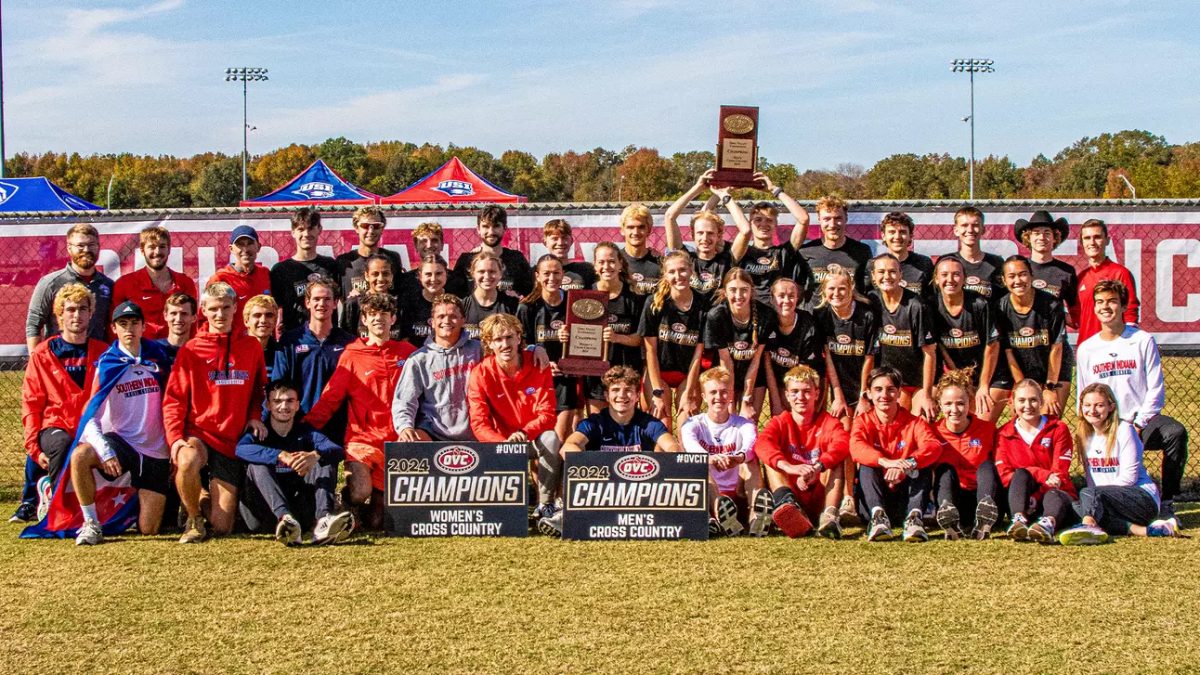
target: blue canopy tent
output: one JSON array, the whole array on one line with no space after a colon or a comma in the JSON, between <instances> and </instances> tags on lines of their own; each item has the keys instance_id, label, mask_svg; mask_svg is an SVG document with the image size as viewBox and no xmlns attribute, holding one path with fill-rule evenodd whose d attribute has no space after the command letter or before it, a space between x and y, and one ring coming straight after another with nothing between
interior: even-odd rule
<instances>
[{"instance_id":1,"label":"blue canopy tent","mask_svg":"<svg viewBox=\"0 0 1200 675\"><path fill-rule=\"evenodd\" d=\"M0 179L0 213L47 211L79 211L98 210L102 208L70 193L43 177L28 177L24 178L8 178Z\"/></svg>"},{"instance_id":2,"label":"blue canopy tent","mask_svg":"<svg viewBox=\"0 0 1200 675\"><path fill-rule=\"evenodd\" d=\"M322 160L318 159L283 186L266 195L239 203L241 207L258 206L310 206L331 205L369 205L378 203L381 197L350 184L325 164Z\"/></svg>"}]
</instances>

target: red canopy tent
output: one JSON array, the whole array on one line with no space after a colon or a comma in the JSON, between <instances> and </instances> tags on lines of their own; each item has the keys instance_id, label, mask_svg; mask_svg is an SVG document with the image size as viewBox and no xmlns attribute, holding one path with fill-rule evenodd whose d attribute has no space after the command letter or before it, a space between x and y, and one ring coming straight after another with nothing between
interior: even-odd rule
<instances>
[{"instance_id":1,"label":"red canopy tent","mask_svg":"<svg viewBox=\"0 0 1200 675\"><path fill-rule=\"evenodd\" d=\"M495 186L477 174L460 161L456 156L403 191L381 199L381 204L432 203L465 203L469 202L504 203L515 203L528 201L527 197L509 193Z\"/></svg>"}]
</instances>

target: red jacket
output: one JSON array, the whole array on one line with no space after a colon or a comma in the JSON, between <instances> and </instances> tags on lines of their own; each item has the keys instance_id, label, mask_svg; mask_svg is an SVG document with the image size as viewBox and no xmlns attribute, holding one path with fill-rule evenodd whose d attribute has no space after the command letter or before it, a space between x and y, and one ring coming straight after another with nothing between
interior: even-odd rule
<instances>
[{"instance_id":1,"label":"red jacket","mask_svg":"<svg viewBox=\"0 0 1200 675\"><path fill-rule=\"evenodd\" d=\"M268 270L257 262L253 269L247 274L240 273L231 264L217 270L206 283L206 287L217 281L222 281L230 285L236 293L238 297L234 321L234 330L239 330L245 327L243 314L246 303L253 296L264 294L270 295L270 278ZM197 325L206 323L202 314Z\"/></svg>"},{"instance_id":2,"label":"red jacket","mask_svg":"<svg viewBox=\"0 0 1200 675\"><path fill-rule=\"evenodd\" d=\"M849 435L840 422L826 412L819 412L812 423L802 427L796 421L792 413L788 411L773 417L759 433L754 444L754 455L773 469L779 470L779 463L783 461L794 464L812 464L819 460L826 468L833 468L841 464L849 455ZM794 492L798 489L796 476L784 474Z\"/></svg>"},{"instance_id":3,"label":"red jacket","mask_svg":"<svg viewBox=\"0 0 1200 675\"><path fill-rule=\"evenodd\" d=\"M195 281L183 274L168 269L172 283L170 289L164 293L151 281L147 268L143 268L120 277L114 284L112 295L112 307L116 309L122 302L131 301L138 305L143 313L145 321L144 339L151 340L165 338L168 334L164 313L165 300L175 292L185 292L199 303Z\"/></svg>"},{"instance_id":4,"label":"red jacket","mask_svg":"<svg viewBox=\"0 0 1200 675\"><path fill-rule=\"evenodd\" d=\"M900 408L896 417L891 423L882 424L873 410L854 418L850 438L850 454L858 464L879 468L879 459L916 459L918 469L926 468L937 461L941 453L941 443L930 425L923 419L915 416L906 409Z\"/></svg>"},{"instance_id":5,"label":"red jacket","mask_svg":"<svg viewBox=\"0 0 1200 675\"><path fill-rule=\"evenodd\" d=\"M467 396L470 424L476 439L482 442L502 442L518 431L523 431L528 439L532 441L545 432L554 429L556 418L556 396L550 369L537 369L531 356L527 354L522 357L522 366L515 376L510 376L501 369L494 356L485 357L470 373Z\"/></svg>"},{"instance_id":6,"label":"red jacket","mask_svg":"<svg viewBox=\"0 0 1200 675\"><path fill-rule=\"evenodd\" d=\"M36 461L41 453L38 438L39 433L48 428L60 428L74 436L80 417L89 398L90 384L94 376L96 362L107 347L103 342L89 338L88 344L87 367L83 387L78 387L49 347L50 339L39 343L34 349L29 358L22 387L22 421L24 436L24 447L28 455Z\"/></svg>"},{"instance_id":7,"label":"red jacket","mask_svg":"<svg viewBox=\"0 0 1200 675\"><path fill-rule=\"evenodd\" d=\"M948 429L944 418L939 421L934 430L942 443L942 451L937 463L950 465L954 468L961 488L973 491L977 488L977 471L980 465L994 455L996 440L996 428L994 423L971 415L968 426L961 434L952 432Z\"/></svg>"},{"instance_id":8,"label":"red jacket","mask_svg":"<svg viewBox=\"0 0 1200 675\"><path fill-rule=\"evenodd\" d=\"M168 447L178 440L196 436L212 449L230 458L235 457L235 447L250 419L261 419L267 378L262 346L258 341L242 332L219 334L203 330L181 347L174 363L163 398L163 419Z\"/></svg>"},{"instance_id":9,"label":"red jacket","mask_svg":"<svg viewBox=\"0 0 1200 675\"><path fill-rule=\"evenodd\" d=\"M999 429L995 464L1003 485L1008 487L1016 470L1023 468L1029 471L1040 487L1034 496L1039 498L1049 490L1044 484L1051 474L1059 475L1061 489L1074 497L1076 490L1069 473L1073 454L1073 437L1066 424L1057 418L1048 417L1046 423L1031 444L1027 444L1015 427L1015 418Z\"/></svg>"},{"instance_id":10,"label":"red jacket","mask_svg":"<svg viewBox=\"0 0 1200 675\"><path fill-rule=\"evenodd\" d=\"M306 422L318 428L323 427L344 402L348 400L348 417L344 443L364 443L381 450L386 442L395 441L398 437L392 421L391 408L396 387L406 360L417 349L409 341L390 340L378 346L368 344L366 338L360 338L346 346L331 377L314 406L305 418Z\"/></svg>"},{"instance_id":11,"label":"red jacket","mask_svg":"<svg viewBox=\"0 0 1200 675\"><path fill-rule=\"evenodd\" d=\"M1100 331L1101 325L1095 314L1093 292L1096 282L1103 280L1115 280L1121 282L1128 290L1129 302L1125 309L1124 316L1125 323L1136 325L1139 321L1139 303L1135 281L1129 269L1106 258L1101 264L1094 268L1088 264L1078 276L1078 302L1071 313L1078 325L1078 340L1076 344L1081 344L1088 338Z\"/></svg>"}]
</instances>

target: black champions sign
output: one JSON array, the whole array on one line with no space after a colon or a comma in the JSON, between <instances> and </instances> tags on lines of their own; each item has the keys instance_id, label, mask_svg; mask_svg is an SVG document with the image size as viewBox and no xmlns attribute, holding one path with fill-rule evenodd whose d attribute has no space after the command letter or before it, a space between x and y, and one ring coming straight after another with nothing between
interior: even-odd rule
<instances>
[{"instance_id":1,"label":"black champions sign","mask_svg":"<svg viewBox=\"0 0 1200 675\"><path fill-rule=\"evenodd\" d=\"M593 451L567 454L564 472L564 512L563 538L577 540L708 539L707 483L708 473L707 454L694 453L614 453Z\"/></svg>"},{"instance_id":2,"label":"black champions sign","mask_svg":"<svg viewBox=\"0 0 1200 675\"><path fill-rule=\"evenodd\" d=\"M458 536L526 536L528 532L527 482L528 443L458 443L386 443L386 504L391 533L400 536L427 537Z\"/></svg>"}]
</instances>

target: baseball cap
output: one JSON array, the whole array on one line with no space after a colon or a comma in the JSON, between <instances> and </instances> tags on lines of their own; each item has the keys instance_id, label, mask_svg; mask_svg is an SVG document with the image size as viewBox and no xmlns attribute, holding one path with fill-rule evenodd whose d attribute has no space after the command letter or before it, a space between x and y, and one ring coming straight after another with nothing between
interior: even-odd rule
<instances>
[{"instance_id":1,"label":"baseball cap","mask_svg":"<svg viewBox=\"0 0 1200 675\"><path fill-rule=\"evenodd\" d=\"M257 242L260 240L255 229L248 225L240 225L233 230L230 235L230 243L233 244L240 238L247 237Z\"/></svg>"},{"instance_id":2,"label":"baseball cap","mask_svg":"<svg viewBox=\"0 0 1200 675\"><path fill-rule=\"evenodd\" d=\"M144 321L144 316L140 307L132 301L125 301L116 307L112 316L112 320L114 323L118 320L124 318L135 318Z\"/></svg>"}]
</instances>

